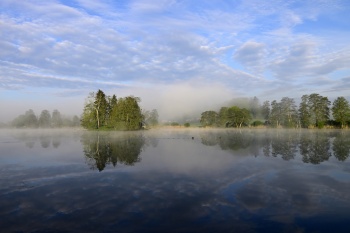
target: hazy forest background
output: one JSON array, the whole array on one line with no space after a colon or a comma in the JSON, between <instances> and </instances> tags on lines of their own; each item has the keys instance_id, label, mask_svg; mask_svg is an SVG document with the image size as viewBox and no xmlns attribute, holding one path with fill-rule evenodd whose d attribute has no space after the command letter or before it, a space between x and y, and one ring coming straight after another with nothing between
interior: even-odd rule
<instances>
[{"instance_id":1,"label":"hazy forest background","mask_svg":"<svg viewBox=\"0 0 350 233\"><path fill-rule=\"evenodd\" d=\"M161 121L157 109L148 110L142 109L140 105L141 101L139 97L130 96L119 98L115 95L107 96L101 89L96 92L91 92L86 99L83 107L81 116L76 115L72 116L63 115L56 109L51 112L45 109L38 115L31 109L20 115L10 122L0 124L1 127L25 128L50 128L73 127L82 127L86 129L113 130L137 130L145 128L150 128L162 126L207 127L221 127L225 128L232 127L238 128L245 127L301 128L348 128L350 125L350 105L348 100L343 97L338 97L331 103L328 98L315 93L302 96L299 104L292 98L284 97L280 100L266 101L261 102L258 97L232 99L222 106L218 106L217 109L211 109L203 111L200 115L190 115L185 112L182 119L169 120L165 119Z\"/></svg>"}]
</instances>

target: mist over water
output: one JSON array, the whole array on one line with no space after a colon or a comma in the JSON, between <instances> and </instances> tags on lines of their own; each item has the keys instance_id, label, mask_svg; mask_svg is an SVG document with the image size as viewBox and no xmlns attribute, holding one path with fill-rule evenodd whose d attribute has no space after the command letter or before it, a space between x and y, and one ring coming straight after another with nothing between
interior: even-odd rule
<instances>
[{"instance_id":1,"label":"mist over water","mask_svg":"<svg viewBox=\"0 0 350 233\"><path fill-rule=\"evenodd\" d=\"M0 130L0 206L1 228L6 232L30 231L99 232L208 232L219 231L258 232L330 232L346 232L350 208L350 166L349 162L350 148L350 132L338 130L316 130L228 129L209 130L205 129L169 129L129 132L103 132L61 129L57 130Z\"/></svg>"}]
</instances>

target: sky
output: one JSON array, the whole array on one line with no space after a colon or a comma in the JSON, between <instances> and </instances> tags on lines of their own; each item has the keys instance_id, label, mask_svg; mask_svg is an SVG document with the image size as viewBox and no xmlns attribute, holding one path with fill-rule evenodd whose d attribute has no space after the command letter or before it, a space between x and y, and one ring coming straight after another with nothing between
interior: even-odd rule
<instances>
[{"instance_id":1,"label":"sky","mask_svg":"<svg viewBox=\"0 0 350 233\"><path fill-rule=\"evenodd\" d=\"M115 94L117 98L132 95L141 98L141 107L146 110L157 109L161 119L166 120L217 108L232 98L257 96L261 102L279 100L283 97L294 98L297 103L302 95L316 93L328 97L331 101L340 96L350 99L350 1L346 0L230 0L113 0L25 0L0 0L0 121L8 121L31 108L39 115L44 108L50 111L56 109L66 115L80 115L89 92L96 92L99 88L109 95Z\"/></svg>"}]
</instances>

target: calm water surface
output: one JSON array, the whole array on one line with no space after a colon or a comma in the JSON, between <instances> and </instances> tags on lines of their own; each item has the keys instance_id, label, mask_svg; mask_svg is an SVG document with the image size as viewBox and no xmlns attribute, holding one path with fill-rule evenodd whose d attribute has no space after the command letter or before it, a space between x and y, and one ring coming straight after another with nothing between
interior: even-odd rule
<instances>
[{"instance_id":1,"label":"calm water surface","mask_svg":"<svg viewBox=\"0 0 350 233\"><path fill-rule=\"evenodd\" d=\"M276 130L257 129L253 130L188 130L184 129L176 130L165 129L136 132L90 132L79 130L32 131L28 130L0 131L0 232L350 232L350 131Z\"/></svg>"}]
</instances>

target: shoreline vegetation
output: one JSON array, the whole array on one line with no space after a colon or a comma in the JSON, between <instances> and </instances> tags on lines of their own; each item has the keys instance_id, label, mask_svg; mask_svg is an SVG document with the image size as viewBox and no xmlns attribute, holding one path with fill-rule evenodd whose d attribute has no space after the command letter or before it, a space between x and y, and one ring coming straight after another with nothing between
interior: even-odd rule
<instances>
[{"instance_id":1,"label":"shoreline vegetation","mask_svg":"<svg viewBox=\"0 0 350 233\"><path fill-rule=\"evenodd\" d=\"M349 129L350 125L350 102L343 97L339 97L334 100L332 105L328 98L315 93L302 96L298 107L294 99L288 97L284 97L279 101L273 100L272 102L264 101L261 105L258 97L250 98L241 98L235 99L217 111L213 110L208 110L201 113L200 117L196 117L186 120L181 123L175 121L164 123L159 123L159 116L156 108L150 111L141 109L139 104L141 101L140 97L129 96L117 99L116 95L106 96L102 89L95 92L91 92L86 99L84 105L83 112L80 117L76 116L70 117L64 116L56 109L51 113L47 110L43 110L38 117L31 108L24 113L17 117L8 124L1 123L0 128L56 128L79 127L89 130L95 130L108 131L112 130L123 131L128 131L146 129L170 128L174 129L179 128L208 128L212 129L223 128L294 128L317 129Z\"/></svg>"},{"instance_id":2,"label":"shoreline vegetation","mask_svg":"<svg viewBox=\"0 0 350 233\"><path fill-rule=\"evenodd\" d=\"M274 99L271 103L265 100L261 106L257 97L250 99L243 104L239 102L231 105L231 107L221 107L218 112L211 110L206 111L202 113L200 121L202 126L207 127L234 127L238 128L247 127L291 128L301 128L312 129L316 128L320 129L325 128L348 128L350 124L350 106L348 101L343 97L339 97L335 99L332 105L328 98L315 93L308 95L303 95L298 108L293 98L283 97L279 102Z\"/></svg>"}]
</instances>

